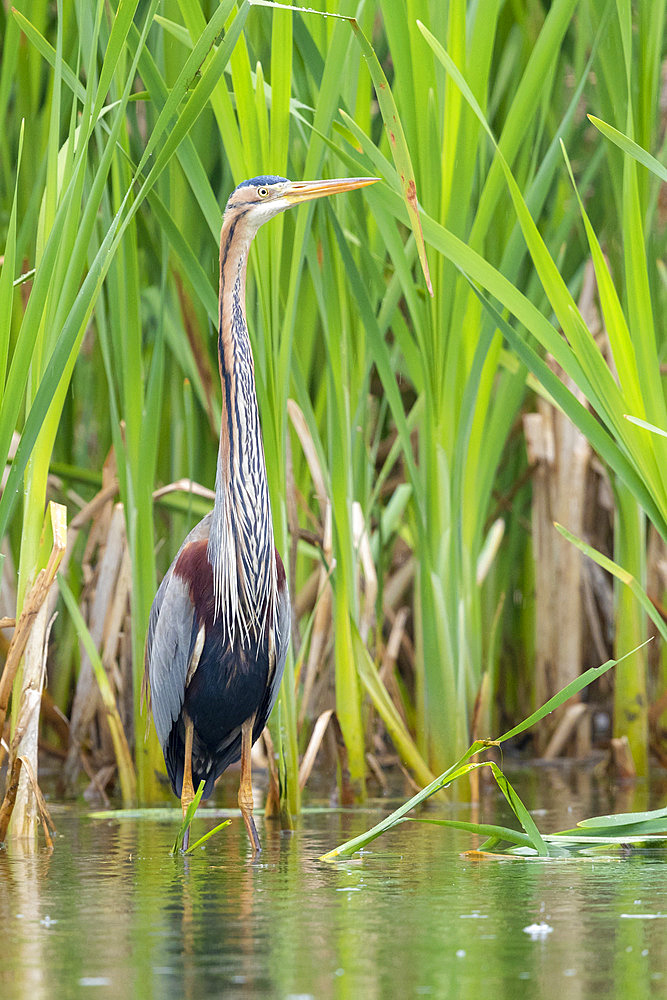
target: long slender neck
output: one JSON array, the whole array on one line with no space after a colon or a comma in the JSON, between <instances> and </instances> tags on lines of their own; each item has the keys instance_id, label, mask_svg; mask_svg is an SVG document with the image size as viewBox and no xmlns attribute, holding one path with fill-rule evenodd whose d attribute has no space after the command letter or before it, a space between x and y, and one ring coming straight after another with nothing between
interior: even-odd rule
<instances>
[{"instance_id":1,"label":"long slender neck","mask_svg":"<svg viewBox=\"0 0 667 1000\"><path fill-rule=\"evenodd\" d=\"M222 390L222 413L220 443L216 479L216 493L209 542L209 558L213 567L215 605L228 639L233 644L237 630L243 646L253 637L258 642L267 624L267 614L274 603L276 576L272 520L254 377L254 364L245 315L245 290L248 252L253 233L248 233L243 215L224 222L221 235L218 355Z\"/></svg>"},{"instance_id":2,"label":"long slender neck","mask_svg":"<svg viewBox=\"0 0 667 1000\"><path fill-rule=\"evenodd\" d=\"M251 239L242 228L244 220L238 217L224 222L221 234L220 253L218 356L222 390L222 414L219 462L216 481L229 482L242 476L241 460L244 453L263 456L254 379L254 364L247 326L245 304L247 261Z\"/></svg>"}]
</instances>

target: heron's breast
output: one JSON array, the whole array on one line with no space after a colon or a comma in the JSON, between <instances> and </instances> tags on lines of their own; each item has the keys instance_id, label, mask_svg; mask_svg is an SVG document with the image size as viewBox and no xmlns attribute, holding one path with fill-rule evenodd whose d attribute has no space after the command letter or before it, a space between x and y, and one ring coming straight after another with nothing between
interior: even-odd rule
<instances>
[{"instance_id":1,"label":"heron's breast","mask_svg":"<svg viewBox=\"0 0 667 1000\"><path fill-rule=\"evenodd\" d=\"M185 707L201 737L210 745L220 741L258 711L265 698L268 682L268 652L263 642L258 648L251 644L244 648L239 641L231 646L225 641L220 629L214 624L207 634L198 666L192 677L186 693Z\"/></svg>"}]
</instances>

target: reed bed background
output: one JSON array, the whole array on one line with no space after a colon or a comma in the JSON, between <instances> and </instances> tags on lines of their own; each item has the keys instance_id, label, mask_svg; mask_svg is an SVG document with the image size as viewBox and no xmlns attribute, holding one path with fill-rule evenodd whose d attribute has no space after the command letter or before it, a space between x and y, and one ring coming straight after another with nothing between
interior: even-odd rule
<instances>
[{"instance_id":1,"label":"reed bed background","mask_svg":"<svg viewBox=\"0 0 667 1000\"><path fill-rule=\"evenodd\" d=\"M248 283L248 309L277 542L288 569L294 615L292 653L264 749L272 778L270 807L294 814L316 753L337 772L343 801L363 801L369 780L384 785L386 765L399 762L422 787L477 739L510 726L587 668L640 646L647 633L644 591L662 609L667 535L665 364L665 3L603 0L484 0L373 0L319 5L329 18L263 3L193 0L50 3L36 0L1 9L0 143L0 467L6 467L0 509L3 614L19 623L6 636L0 712L11 702L9 779L18 775L28 739L62 761L63 791L77 790L82 767L100 795L117 785L125 802L160 797L161 754L139 708L145 634L155 587L189 527L211 506L220 406L215 347L218 236L225 199L238 181L265 172L303 179L349 173L380 176L373 188L272 221L255 240ZM664 762L665 661L661 649L628 656L580 702L565 706L535 740L538 754L587 753L608 712L620 767L646 775L650 746ZM554 520L608 559L603 570L553 527Z\"/></svg>"}]
</instances>

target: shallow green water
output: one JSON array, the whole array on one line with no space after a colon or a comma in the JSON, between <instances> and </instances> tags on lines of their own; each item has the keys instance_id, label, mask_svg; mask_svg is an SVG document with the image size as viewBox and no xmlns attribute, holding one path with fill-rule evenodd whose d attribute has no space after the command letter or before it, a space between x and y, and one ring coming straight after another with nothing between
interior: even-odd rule
<instances>
[{"instance_id":1,"label":"shallow green water","mask_svg":"<svg viewBox=\"0 0 667 1000\"><path fill-rule=\"evenodd\" d=\"M59 835L54 853L22 858L15 848L0 853L0 998L118 997L338 998L467 997L622 998L667 997L667 860L660 854L557 861L473 860L460 854L472 845L471 838L425 824L407 824L376 842L363 857L329 866L317 861L320 854L375 823L389 806L366 812L317 812L305 814L294 834L284 834L259 819L264 848L260 863L250 864L242 822L238 819L192 859L168 857L177 821L94 819L68 811L55 812ZM547 772L534 772L519 783L544 832L562 828L591 812L645 807L645 801L610 802L605 788L586 781L575 789ZM465 805L440 806L430 814L507 822L503 803L491 793L478 817ZM202 818L195 832L204 832L214 821Z\"/></svg>"}]
</instances>

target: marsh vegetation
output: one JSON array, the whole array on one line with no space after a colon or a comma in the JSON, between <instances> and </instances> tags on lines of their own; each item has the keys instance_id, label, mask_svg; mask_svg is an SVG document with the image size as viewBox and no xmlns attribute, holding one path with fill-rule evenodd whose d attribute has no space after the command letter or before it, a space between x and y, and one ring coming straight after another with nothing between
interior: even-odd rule
<instances>
[{"instance_id":1,"label":"marsh vegetation","mask_svg":"<svg viewBox=\"0 0 667 1000\"><path fill-rule=\"evenodd\" d=\"M277 546L286 564L293 608L292 654L263 749L271 813L294 818L316 759L343 804L363 803L399 764L413 784L423 788L477 740L508 729L585 671L614 657L619 665L548 718L532 736L534 756L585 755L613 744L616 767L645 778L651 752L664 764L665 660L660 644L643 645L664 607L667 519L667 410L665 403L665 2L394 0L360 3L353 23L344 4L324 3L328 17L248 1L34 2L1 11L0 119L5 123L0 153L0 467L5 469L0 509L4 670L0 686L6 790L14 790L24 767L15 832L35 837L38 749L60 772L60 797L88 790L105 802L152 804L165 796L160 750L139 709L144 643L155 587L189 528L211 507L220 413L216 352L218 236L226 196L239 180L268 172L297 179L355 174L381 177L371 189L279 219L259 233L252 253L247 300Z\"/></svg>"}]
</instances>

